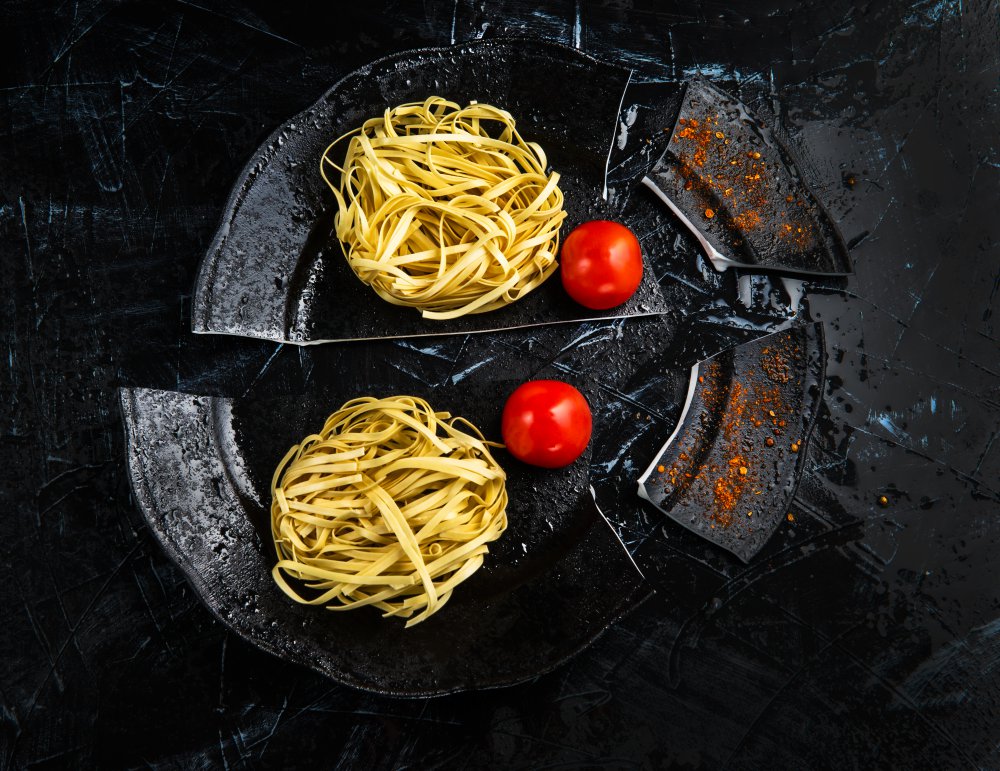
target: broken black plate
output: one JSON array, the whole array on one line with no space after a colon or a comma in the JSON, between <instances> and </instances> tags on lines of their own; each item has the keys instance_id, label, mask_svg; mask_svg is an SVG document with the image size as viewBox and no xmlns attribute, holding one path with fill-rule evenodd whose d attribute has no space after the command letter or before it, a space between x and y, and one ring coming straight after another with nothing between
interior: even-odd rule
<instances>
[{"instance_id":1,"label":"broken black plate","mask_svg":"<svg viewBox=\"0 0 1000 771\"><path fill-rule=\"evenodd\" d=\"M847 247L830 217L810 191L790 152L763 123L749 113L743 104L720 89L701 79L688 83L665 153L643 180L699 239L717 270L737 266L814 275L844 275L852 272Z\"/></svg>"},{"instance_id":2,"label":"broken black plate","mask_svg":"<svg viewBox=\"0 0 1000 771\"><path fill-rule=\"evenodd\" d=\"M287 660L303 664L348 685L388 695L424 696L513 684L547 672L592 642L609 624L649 594L636 569L596 507L587 486L587 456L564 470L544 471L525 466L498 450L498 458L509 474L509 529L491 548L484 567L457 589L447 605L428 620L407 630L399 619L385 619L372 607L342 613L293 603L270 578L275 555L269 533L270 473L290 445L321 425L326 415L358 392L348 378L339 384L305 397L233 400L145 389L122 389L131 482L141 510L170 557L179 564L204 602L226 625L252 643ZM488 436L498 436L500 408L515 383L490 381L418 392L409 385L406 392L428 398L433 407L472 417ZM365 393L385 395L399 391L399 382L370 383ZM596 398L589 385L579 384L591 400Z\"/></svg>"},{"instance_id":3,"label":"broken black plate","mask_svg":"<svg viewBox=\"0 0 1000 771\"><path fill-rule=\"evenodd\" d=\"M824 350L821 324L811 324L779 332L725 352L692 368L687 401L679 423L639 480L639 494L678 523L747 561L759 551L784 519L796 487L821 396L824 373Z\"/></svg>"},{"instance_id":4,"label":"broken black plate","mask_svg":"<svg viewBox=\"0 0 1000 771\"><path fill-rule=\"evenodd\" d=\"M629 71L600 62L572 48L538 41L493 39L447 48L413 50L381 59L346 76L311 107L277 129L244 170L227 203L219 229L202 262L194 290L192 321L194 332L231 334L304 344L338 340L407 337L463 333L600 318L657 314L667 308L648 263L640 290L621 307L605 312L591 311L570 301L556 275L522 300L498 311L447 321L425 321L417 311L385 303L351 273L336 237L331 234L335 203L318 172L320 156L332 140L395 105L437 94L460 103L476 100L501 106L515 115L522 136L543 146L553 168L560 173L567 214L563 234L585 220L604 218L628 222L627 214L604 201L606 166Z\"/></svg>"}]
</instances>

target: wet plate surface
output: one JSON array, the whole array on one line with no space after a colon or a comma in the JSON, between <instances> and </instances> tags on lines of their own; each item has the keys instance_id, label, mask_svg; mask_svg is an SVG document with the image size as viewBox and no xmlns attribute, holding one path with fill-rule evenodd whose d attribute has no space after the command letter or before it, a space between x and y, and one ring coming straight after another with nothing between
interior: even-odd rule
<instances>
[{"instance_id":1,"label":"wet plate surface","mask_svg":"<svg viewBox=\"0 0 1000 771\"><path fill-rule=\"evenodd\" d=\"M680 424L639 480L640 494L678 523L748 562L764 545L785 518L799 480L820 399L824 369L822 325L814 324L779 332L725 352L693 368L688 397Z\"/></svg>"},{"instance_id":2,"label":"wet plate surface","mask_svg":"<svg viewBox=\"0 0 1000 771\"><path fill-rule=\"evenodd\" d=\"M847 247L830 217L811 193L792 155L762 121L750 114L744 105L721 89L699 78L688 83L666 150L644 181L706 242L706 250L718 270L738 266L788 271L801 274L844 275L851 271Z\"/></svg>"},{"instance_id":3,"label":"wet plate surface","mask_svg":"<svg viewBox=\"0 0 1000 771\"><path fill-rule=\"evenodd\" d=\"M683 98L687 87L683 82L669 81L637 82L633 80L629 82L619 110L618 122L609 157L607 179L609 199L614 202L627 197L630 188L652 170L667 148L672 130L681 111Z\"/></svg>"},{"instance_id":4,"label":"wet plate surface","mask_svg":"<svg viewBox=\"0 0 1000 771\"><path fill-rule=\"evenodd\" d=\"M288 447L321 425L328 413L358 393L347 384L303 397L231 400L144 389L122 390L132 486L144 515L168 553L182 568L204 602L229 627L259 647L358 688L392 695L429 695L512 684L547 672L594 640L609 624L643 599L649 591L616 536L596 508L588 488L588 454L567 468L553 471L534 470L499 450L498 459L508 472L508 531L492 545L483 567L457 589L448 604L426 622L406 630L399 619L385 619L373 607L339 613L291 602L273 582L270 572L275 560L269 525L270 475ZM518 384L494 381L468 387L436 389L422 393L436 409L472 417L488 437L499 436L499 415L505 396ZM398 381L370 383L366 392L385 396L398 392ZM579 383L592 401L597 398L589 384Z\"/></svg>"},{"instance_id":5,"label":"wet plate surface","mask_svg":"<svg viewBox=\"0 0 1000 771\"><path fill-rule=\"evenodd\" d=\"M310 108L283 124L255 154L229 197L221 225L201 265L195 287L192 314L194 331L241 335L295 343L464 333L552 323L654 314L667 309L647 260L645 277L637 293L621 307L604 312L586 309L567 298L557 275L517 303L497 311L446 321L423 320L417 311L387 304L355 277L346 263L339 241L331 234L335 204L318 171L323 150L335 139L395 105L439 95L462 104L476 99L511 111L524 138L542 145L552 167L560 173L567 217L562 226L563 236L579 223L592 219L624 220L638 234L648 229L649 221L604 201L605 172L622 96L629 79L629 70L600 62L568 47L535 41L486 41L457 47L408 51L375 62L345 77Z\"/></svg>"}]
</instances>

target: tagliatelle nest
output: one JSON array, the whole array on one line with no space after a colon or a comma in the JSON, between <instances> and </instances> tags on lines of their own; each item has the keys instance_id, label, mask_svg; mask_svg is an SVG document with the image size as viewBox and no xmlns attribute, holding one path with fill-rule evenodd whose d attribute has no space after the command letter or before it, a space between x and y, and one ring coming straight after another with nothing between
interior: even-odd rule
<instances>
[{"instance_id":1,"label":"tagliatelle nest","mask_svg":"<svg viewBox=\"0 0 1000 771\"><path fill-rule=\"evenodd\" d=\"M343 611L371 604L390 615L408 618L408 626L421 622L443 607L456 587L481 567L488 543L500 537L507 527L505 474L478 430L464 419L432 410L426 401L415 397L399 396L382 399L368 397L352 400L328 418L322 430L292 448L276 469L272 482L271 528L278 559L272 576L287 595L299 602Z\"/></svg>"},{"instance_id":2,"label":"tagliatelle nest","mask_svg":"<svg viewBox=\"0 0 1000 771\"><path fill-rule=\"evenodd\" d=\"M366 121L361 128L330 144L321 161L321 172L339 204L334 226L353 272L389 303L420 309L425 318L446 319L494 310L520 299L545 281L556 270L560 225L565 216L557 172L546 174L546 155L538 144L524 141L516 130L514 117L500 108L474 102L463 108L436 95L421 103L409 103L387 110L383 116ZM343 167L329 157L338 141L350 137ZM327 176L328 167L341 172L334 181Z\"/></svg>"}]
</instances>

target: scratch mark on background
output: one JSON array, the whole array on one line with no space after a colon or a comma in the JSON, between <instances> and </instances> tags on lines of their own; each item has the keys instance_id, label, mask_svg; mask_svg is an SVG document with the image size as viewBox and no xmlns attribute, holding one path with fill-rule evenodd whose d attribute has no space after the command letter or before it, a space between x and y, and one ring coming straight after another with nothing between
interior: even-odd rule
<instances>
[{"instance_id":1,"label":"scratch mark on background","mask_svg":"<svg viewBox=\"0 0 1000 771\"><path fill-rule=\"evenodd\" d=\"M997 436L997 431L994 430L990 435L986 445L983 451L980 455L976 466L973 472L973 475L978 475L985 459L988 455Z\"/></svg>"},{"instance_id":2,"label":"scratch mark on background","mask_svg":"<svg viewBox=\"0 0 1000 771\"><path fill-rule=\"evenodd\" d=\"M917 311L935 276L943 258L939 258L930 272L919 292L915 295L911 292L910 294L914 301L909 314L898 336L895 344L889 356L891 359L895 360L896 354L906 331L912 323Z\"/></svg>"},{"instance_id":3,"label":"scratch mark on background","mask_svg":"<svg viewBox=\"0 0 1000 771\"><path fill-rule=\"evenodd\" d=\"M70 53L75 46L98 24L110 13L110 10L106 11L97 18L84 29L74 38L73 36L76 32L78 27L78 19L79 3L74 3L74 9L72 25L66 39L61 48L49 64L35 78L39 80L48 76L53 70L56 64L65 56Z\"/></svg>"},{"instance_id":4,"label":"scratch mark on background","mask_svg":"<svg viewBox=\"0 0 1000 771\"><path fill-rule=\"evenodd\" d=\"M287 710L289 701L295 690L297 682L284 697L282 705L267 735L253 743L247 745L246 749L250 750L259 744L262 745L258 755L258 759L262 760L269 744Z\"/></svg>"},{"instance_id":5,"label":"scratch mark on background","mask_svg":"<svg viewBox=\"0 0 1000 771\"><path fill-rule=\"evenodd\" d=\"M229 636L229 632L225 631L223 635L221 650L218 703L217 709L221 711L225 709L224 699L226 658L227 646Z\"/></svg>"},{"instance_id":6,"label":"scratch mark on background","mask_svg":"<svg viewBox=\"0 0 1000 771\"><path fill-rule=\"evenodd\" d=\"M243 394L244 398L250 393L270 367L273 362L286 344L282 343L277 345L274 351L258 372L246 390Z\"/></svg>"},{"instance_id":7,"label":"scratch mark on background","mask_svg":"<svg viewBox=\"0 0 1000 771\"><path fill-rule=\"evenodd\" d=\"M23 197L19 196L20 211L26 249L27 263L27 272L29 280L33 285L35 284L33 268L33 261L32 250L28 226L26 219L26 210Z\"/></svg>"},{"instance_id":8,"label":"scratch mark on background","mask_svg":"<svg viewBox=\"0 0 1000 771\"><path fill-rule=\"evenodd\" d=\"M218 729L218 734L219 746L222 759L224 765L224 769L228 771L229 767L228 762L226 755L224 743L221 729L222 728Z\"/></svg>"},{"instance_id":9,"label":"scratch mark on background","mask_svg":"<svg viewBox=\"0 0 1000 771\"><path fill-rule=\"evenodd\" d=\"M177 28L166 67L166 71L164 79L164 83L170 80L170 75L172 64L176 49L179 36L183 24L184 18L182 14L178 20Z\"/></svg>"},{"instance_id":10,"label":"scratch mark on background","mask_svg":"<svg viewBox=\"0 0 1000 771\"><path fill-rule=\"evenodd\" d=\"M962 745L954 738L950 732L936 721L925 715L914 700L899 687L845 646L839 643L836 637L830 638L810 625L783 606L774 605L780 612L795 621L808 627L822 639L830 641L834 648L875 679L878 684L897 697L906 706L927 726L935 733L949 744L966 762L970 767L975 768L979 767L967 753Z\"/></svg>"},{"instance_id":11,"label":"scratch mark on background","mask_svg":"<svg viewBox=\"0 0 1000 771\"><path fill-rule=\"evenodd\" d=\"M41 528L42 521L42 517L61 503L78 493L89 489L89 483L81 484L75 486L52 502L37 511L36 524Z\"/></svg>"},{"instance_id":12,"label":"scratch mark on background","mask_svg":"<svg viewBox=\"0 0 1000 771\"><path fill-rule=\"evenodd\" d=\"M880 411L870 411L868 417L869 422L876 422L886 429L893 437L901 442L905 442L910 443L912 440L909 434L899 426L894 423L890 414Z\"/></svg>"},{"instance_id":13,"label":"scratch mark on background","mask_svg":"<svg viewBox=\"0 0 1000 771\"><path fill-rule=\"evenodd\" d=\"M943 460L930 455L912 446L908 446L892 439L871 432L860 426L853 426L854 430L880 441L899 447L905 451L941 466L951 472L964 481L969 483L978 489L990 493L996 500L1000 501L1000 492L988 486L981 480L977 479L969 474L960 470Z\"/></svg>"},{"instance_id":14,"label":"scratch mark on background","mask_svg":"<svg viewBox=\"0 0 1000 771\"><path fill-rule=\"evenodd\" d=\"M793 682L808 669L819 662L821 656L834 647L837 641L849 633L862 626L864 622L860 621L829 639L824 646L806 658L768 699L755 716L731 751L723 765L724 769L729 766L770 709Z\"/></svg>"},{"instance_id":15,"label":"scratch mark on background","mask_svg":"<svg viewBox=\"0 0 1000 771\"><path fill-rule=\"evenodd\" d=\"M38 622L22 591L22 603L30 625L49 662L50 668L50 673L54 678L58 689L61 694L64 690L64 685L58 670L57 661L57 657L53 655L52 650L47 637ZM29 715L32 710L29 706Z\"/></svg>"},{"instance_id":16,"label":"scratch mark on background","mask_svg":"<svg viewBox=\"0 0 1000 771\"><path fill-rule=\"evenodd\" d=\"M151 253L155 241L156 233L159 222L159 216L165 184L167 174L170 168L173 156L168 152L164 163L164 167L159 186L153 217L153 221L148 249ZM122 143L124 147L125 129L123 124L122 133Z\"/></svg>"},{"instance_id":17,"label":"scratch mark on background","mask_svg":"<svg viewBox=\"0 0 1000 771\"><path fill-rule=\"evenodd\" d=\"M925 104L918 115L912 121L900 141L895 144L895 150L893 155L884 165L874 182L881 182L888 171L893 164L901 155L913 132L929 109L929 105Z\"/></svg>"},{"instance_id":18,"label":"scratch mark on background","mask_svg":"<svg viewBox=\"0 0 1000 771\"><path fill-rule=\"evenodd\" d=\"M120 81L76 81L72 82L46 83L38 83L9 86L0 88L0 93L15 92L26 92L37 89L47 90L50 89L62 89L67 90L71 88L85 87L101 87L118 85Z\"/></svg>"},{"instance_id":19,"label":"scratch mark on background","mask_svg":"<svg viewBox=\"0 0 1000 771\"><path fill-rule=\"evenodd\" d=\"M146 595L146 593L142 586L138 571L133 566L132 573L134 581L138 589L139 593L144 605L165 649L172 655L176 654L171 647L161 626L154 610Z\"/></svg>"},{"instance_id":20,"label":"scratch mark on background","mask_svg":"<svg viewBox=\"0 0 1000 771\"><path fill-rule=\"evenodd\" d=\"M930 337L927 333L917 330L917 334L932 345L955 356L960 360L967 361L973 366L994 377L1000 377L1000 372L992 370L975 359ZM907 322L895 314L884 309L868 298L846 289L843 294L866 303L874 310L884 314L903 326L908 326ZM858 349L867 352L863 345ZM859 314L859 318L863 320L863 314Z\"/></svg>"},{"instance_id":21,"label":"scratch mark on background","mask_svg":"<svg viewBox=\"0 0 1000 771\"><path fill-rule=\"evenodd\" d=\"M917 369L867 350L864 356L884 365L926 380L931 383L952 388L961 393L974 398L981 405L994 410L1000 409L1000 403L989 398L981 393L955 382L935 375L922 369ZM865 399L858 396L850 390L842 386L839 391L853 399L855 404L860 406L866 404ZM930 399L930 413L937 414L937 397L932 395ZM845 349L835 347L834 351L847 353Z\"/></svg>"},{"instance_id":22,"label":"scratch mark on background","mask_svg":"<svg viewBox=\"0 0 1000 771\"><path fill-rule=\"evenodd\" d=\"M70 643L75 641L75 636L83 622L89 615L101 597L124 566L139 549L142 544L136 543L120 561L94 595L79 617L76 623L69 630L69 634L58 650L54 658L50 657L50 668L31 697L29 701L23 721L26 725L32 716L41 694L50 677L55 677L61 689L61 683L58 672L58 664Z\"/></svg>"},{"instance_id":23,"label":"scratch mark on background","mask_svg":"<svg viewBox=\"0 0 1000 771\"><path fill-rule=\"evenodd\" d=\"M257 26L244 19L228 15L194 3L189 0L175 0L180 4L194 8L250 29L271 38L275 39L293 46L297 48L302 49L301 45L293 41L260 26Z\"/></svg>"}]
</instances>

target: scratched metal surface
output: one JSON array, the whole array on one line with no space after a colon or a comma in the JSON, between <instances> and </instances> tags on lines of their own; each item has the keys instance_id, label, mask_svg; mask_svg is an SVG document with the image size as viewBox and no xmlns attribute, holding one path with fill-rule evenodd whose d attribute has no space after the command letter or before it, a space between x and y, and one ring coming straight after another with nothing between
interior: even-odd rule
<instances>
[{"instance_id":1,"label":"scratched metal surface","mask_svg":"<svg viewBox=\"0 0 1000 771\"><path fill-rule=\"evenodd\" d=\"M1 331L8 361L0 376L2 675L0 734L3 764L12 767L398 767L899 767L988 768L1000 766L1000 374L996 309L1000 292L997 3L965 0L847 3L833 0L744 4L717 2L506 2L432 1L352 6L325 24L284 4L95 4L7 3L0 26L0 226L4 289ZM424 701L397 701L361 694L259 652L227 634L200 604L146 529L129 494L116 388L138 384L225 395L292 391L312 376L316 354L262 342L190 336L190 287L233 180L253 150L277 124L309 104L341 74L391 51L498 33L525 31L625 63L647 78L680 78L697 72L728 83L787 139L849 244L856 274L847 281L812 282L804 316L826 323L828 390L792 514L761 558L746 566L654 517L627 534L630 548L648 555L661 592L564 668L517 688ZM696 261L694 241L677 227L678 277ZM718 290L735 296L735 276L725 276Z\"/></svg>"}]
</instances>

